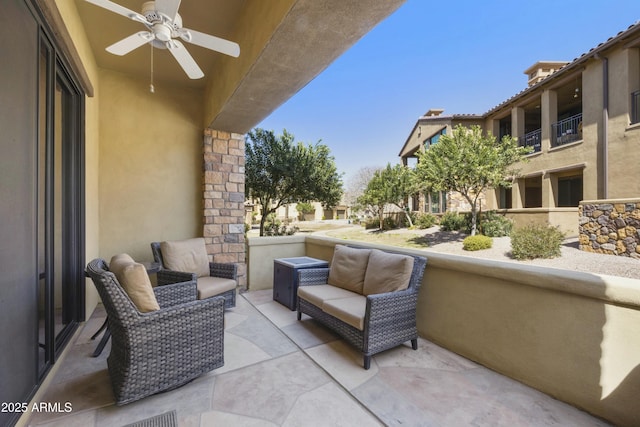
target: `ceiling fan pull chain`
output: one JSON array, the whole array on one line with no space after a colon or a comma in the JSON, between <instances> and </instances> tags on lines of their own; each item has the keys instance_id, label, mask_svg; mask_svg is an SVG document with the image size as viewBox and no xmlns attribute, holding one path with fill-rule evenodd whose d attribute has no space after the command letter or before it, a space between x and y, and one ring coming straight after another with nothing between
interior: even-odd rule
<instances>
[{"instance_id":1,"label":"ceiling fan pull chain","mask_svg":"<svg viewBox=\"0 0 640 427\"><path fill-rule=\"evenodd\" d=\"M150 82L150 93L155 93L155 91L153 81L153 52L154 48L153 45L150 44L151 50L151 63Z\"/></svg>"}]
</instances>

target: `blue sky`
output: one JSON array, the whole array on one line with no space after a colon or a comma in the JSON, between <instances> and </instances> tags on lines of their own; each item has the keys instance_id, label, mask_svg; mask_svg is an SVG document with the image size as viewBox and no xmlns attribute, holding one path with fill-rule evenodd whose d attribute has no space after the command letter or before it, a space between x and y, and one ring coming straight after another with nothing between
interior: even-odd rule
<instances>
[{"instance_id":1,"label":"blue sky","mask_svg":"<svg viewBox=\"0 0 640 427\"><path fill-rule=\"evenodd\" d=\"M312 145L320 140L329 147L346 182L359 168L399 163L398 153L419 116L432 108L443 108L446 114L483 113L527 87L527 77L522 72L539 60L572 60L615 35L640 19L640 0L554 0L522 1L518 0L448 1L408 0L405 4L366 35L305 87L257 126L281 134L284 128L296 136L296 140Z\"/></svg>"}]
</instances>

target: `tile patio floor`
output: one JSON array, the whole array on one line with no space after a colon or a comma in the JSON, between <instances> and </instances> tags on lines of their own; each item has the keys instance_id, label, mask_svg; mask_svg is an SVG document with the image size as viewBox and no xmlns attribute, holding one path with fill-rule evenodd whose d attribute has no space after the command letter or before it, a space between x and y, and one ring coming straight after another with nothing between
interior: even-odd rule
<instances>
[{"instance_id":1,"label":"tile patio floor","mask_svg":"<svg viewBox=\"0 0 640 427\"><path fill-rule=\"evenodd\" d=\"M271 291L255 291L238 295L237 307L225 313L225 366L201 377L176 390L152 396L122 407L115 407L106 364L110 343L99 358L90 357L97 343L89 338L101 325L105 315L101 306L85 324L59 368L43 399L48 402L71 402L73 410L67 414L33 414L29 426L120 426L176 409L179 426L297 426L524 426L607 426L603 421L421 339L417 351L412 351L409 344L374 356L370 371L362 369L362 357L336 336L306 317L298 323L295 313L272 300Z\"/></svg>"}]
</instances>

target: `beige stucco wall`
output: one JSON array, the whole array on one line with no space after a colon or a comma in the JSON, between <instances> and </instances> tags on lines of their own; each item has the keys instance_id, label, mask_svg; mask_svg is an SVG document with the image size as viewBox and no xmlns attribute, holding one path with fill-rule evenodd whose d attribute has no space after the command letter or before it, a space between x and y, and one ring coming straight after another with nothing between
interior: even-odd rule
<instances>
[{"instance_id":1,"label":"beige stucco wall","mask_svg":"<svg viewBox=\"0 0 640 427\"><path fill-rule=\"evenodd\" d=\"M578 226L578 208L555 208L551 209L545 208L537 208L519 209L499 210L500 213L504 213L506 217L514 220L514 227L520 227L533 224L538 225L550 225L559 228L565 235L565 237L575 237L579 235Z\"/></svg>"},{"instance_id":2,"label":"beige stucco wall","mask_svg":"<svg viewBox=\"0 0 640 427\"><path fill-rule=\"evenodd\" d=\"M273 263L275 259L284 258L305 256L305 242L306 236L302 235L292 236L262 237L254 237L246 239L247 255L247 289L253 290L273 289Z\"/></svg>"},{"instance_id":3,"label":"beige stucco wall","mask_svg":"<svg viewBox=\"0 0 640 427\"><path fill-rule=\"evenodd\" d=\"M625 198L636 197L640 195L640 180L635 172L636 167L640 162L640 126L629 126L630 120L630 93L640 88L640 74L638 68L639 54L637 48L616 50L608 55L609 73L609 106L608 145L609 149L608 162L608 168L609 182L607 198ZM585 196L585 200L591 198Z\"/></svg>"},{"instance_id":4,"label":"beige stucco wall","mask_svg":"<svg viewBox=\"0 0 640 427\"><path fill-rule=\"evenodd\" d=\"M425 256L428 260L417 308L419 334L450 350L571 404L619 425L640 425L640 414L637 410L637 397L640 393L640 335L636 332L640 320L640 280L584 273L439 253L365 244L372 247ZM286 256L308 256L330 261L335 244L353 244L363 247L363 243L309 235L304 241L305 251ZM248 245L249 258L261 257L268 253L278 253L277 242L289 244L290 238L258 238ZM250 264L250 281L268 276L272 280L273 257L268 265ZM256 243L262 239L269 239L264 246Z\"/></svg>"},{"instance_id":5,"label":"beige stucco wall","mask_svg":"<svg viewBox=\"0 0 640 427\"><path fill-rule=\"evenodd\" d=\"M550 148L548 140L543 142L543 152L528 156L528 162L521 164L521 175L527 175L543 173L543 179L547 180L557 169L574 167L583 170L583 200L596 199L605 197L605 171L607 176L607 198L623 198L636 197L640 192L640 180L633 174L634 167L640 160L640 151L636 148L640 140L640 126L629 126L630 102L630 93L640 88L640 80L638 76L640 57L637 48L626 48L620 46L602 55L601 59L592 59L586 62L582 72L583 141L558 147ZM605 129L604 122L603 67L604 57L608 59L608 121ZM552 206L554 186L552 182L543 182L543 207ZM605 142L608 148L606 162L602 154Z\"/></svg>"},{"instance_id":6,"label":"beige stucco wall","mask_svg":"<svg viewBox=\"0 0 640 427\"><path fill-rule=\"evenodd\" d=\"M638 425L640 418L635 401L640 389L640 339L634 331L640 318L640 281L553 269L431 254L425 276L425 287L419 298L419 330L428 338L458 353L567 402L621 425Z\"/></svg>"},{"instance_id":7,"label":"beige stucco wall","mask_svg":"<svg viewBox=\"0 0 640 427\"><path fill-rule=\"evenodd\" d=\"M99 105L101 121L99 129L100 147L99 152L100 256L108 260L116 253L127 252L137 260L152 260L149 242L202 236L202 155L203 139L201 94L195 90L163 87L162 82L156 82L155 94L149 93L149 81L135 79L120 73L102 69L100 73L99 86L100 94Z\"/></svg>"}]
</instances>

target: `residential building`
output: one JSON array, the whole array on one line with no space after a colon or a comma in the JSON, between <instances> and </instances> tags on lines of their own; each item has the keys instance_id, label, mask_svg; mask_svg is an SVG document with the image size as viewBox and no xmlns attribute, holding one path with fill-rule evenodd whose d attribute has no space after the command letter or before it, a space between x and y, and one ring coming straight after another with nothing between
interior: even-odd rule
<instances>
[{"instance_id":1,"label":"residential building","mask_svg":"<svg viewBox=\"0 0 640 427\"><path fill-rule=\"evenodd\" d=\"M277 208L275 214L277 219L283 221L288 222L301 220L304 221L316 221L338 219L347 219L351 208L342 202L338 206L325 208L321 202L313 201L309 203L313 206L314 210L315 211L305 214L303 218L297 209L297 203L286 204ZM257 221L261 216L261 209L259 204L252 203L252 215Z\"/></svg>"},{"instance_id":2,"label":"residential building","mask_svg":"<svg viewBox=\"0 0 640 427\"><path fill-rule=\"evenodd\" d=\"M4 0L0 24L2 61L0 129L0 218L0 316L4 344L0 350L0 402L29 402L64 352L79 323L90 316L100 298L83 271L87 261L99 257L109 260L114 254L126 252L139 261L152 259L149 242L205 236L210 260L238 263L241 283L246 282L244 227L244 134L292 96L372 28L402 4L403 0L344 2L335 0L227 1L195 0L182 2L179 9L184 26L239 43L240 55L234 59L184 41L184 45L205 76L191 81L167 49L151 49L146 43L124 56L111 55L105 48L145 28L129 18L128 6L136 9L132 15L143 22L134 3L114 6L116 14L83 0ZM20 412L0 412L0 425L13 425ZM169 29L161 23L160 36L166 37Z\"/></svg>"},{"instance_id":3,"label":"residential building","mask_svg":"<svg viewBox=\"0 0 640 427\"><path fill-rule=\"evenodd\" d=\"M549 223L574 236L578 234L577 210L580 200L619 199L638 197L640 193L640 180L633 170L640 160L640 115L638 107L640 96L640 24L637 23L568 63L557 61L542 61L525 70L530 86L483 114L476 116L428 114L418 119L399 154L404 164L410 164L417 151L427 147L441 133L448 132L458 124L468 125L480 124L486 132L501 138L505 135L516 137L521 145L532 147L533 153L527 156L527 161L519 165L520 175L515 178L513 188L500 188L487 192L483 209L498 209L519 223ZM425 210L424 198L420 209Z\"/></svg>"},{"instance_id":4,"label":"residential building","mask_svg":"<svg viewBox=\"0 0 640 427\"><path fill-rule=\"evenodd\" d=\"M436 144L441 136L451 132L458 125L470 127L476 125L484 127L484 118L480 115L461 114L453 115L443 115L444 109L431 109L422 116L417 121L400 153L402 163L406 166L414 166L417 162L417 152L428 149L431 145ZM431 192L416 194L409 201L410 208L414 211L424 212L438 215L448 211L464 212L470 210L470 206L465 199L455 192L435 191Z\"/></svg>"}]
</instances>

